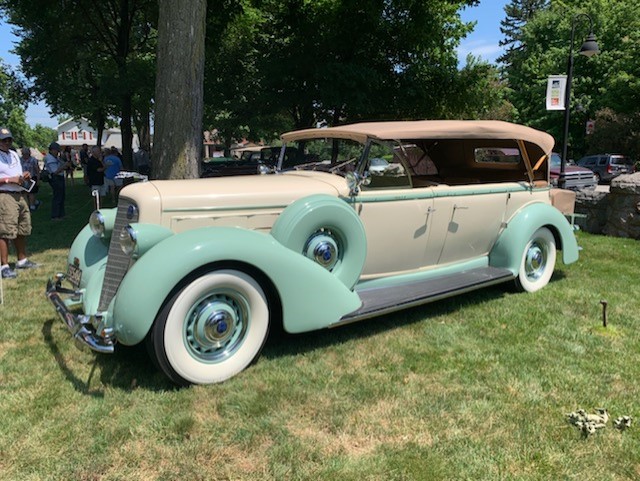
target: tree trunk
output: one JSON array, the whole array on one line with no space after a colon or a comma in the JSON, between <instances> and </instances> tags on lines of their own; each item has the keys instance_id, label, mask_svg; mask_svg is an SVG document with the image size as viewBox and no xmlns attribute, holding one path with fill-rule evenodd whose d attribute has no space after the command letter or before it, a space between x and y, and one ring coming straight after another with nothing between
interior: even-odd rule
<instances>
[{"instance_id":1,"label":"tree trunk","mask_svg":"<svg viewBox=\"0 0 640 481\"><path fill-rule=\"evenodd\" d=\"M102 148L102 138L104 133L105 119L105 115L103 110L97 110L92 117L92 121L97 132L97 136L95 145Z\"/></svg>"},{"instance_id":2,"label":"tree trunk","mask_svg":"<svg viewBox=\"0 0 640 481\"><path fill-rule=\"evenodd\" d=\"M157 61L155 124L153 153L154 177L161 179L198 178L203 145L203 95L206 0L159 0L158 40Z\"/></svg>"},{"instance_id":3,"label":"tree trunk","mask_svg":"<svg viewBox=\"0 0 640 481\"><path fill-rule=\"evenodd\" d=\"M133 170L132 139L133 139L132 116L132 99L130 94L122 96L122 113L120 122L120 126L122 139L122 161L124 170Z\"/></svg>"},{"instance_id":4,"label":"tree trunk","mask_svg":"<svg viewBox=\"0 0 640 481\"><path fill-rule=\"evenodd\" d=\"M151 151L150 121L150 112L147 104L138 111L134 113L134 122L138 135L140 146L143 149L147 152Z\"/></svg>"}]
</instances>

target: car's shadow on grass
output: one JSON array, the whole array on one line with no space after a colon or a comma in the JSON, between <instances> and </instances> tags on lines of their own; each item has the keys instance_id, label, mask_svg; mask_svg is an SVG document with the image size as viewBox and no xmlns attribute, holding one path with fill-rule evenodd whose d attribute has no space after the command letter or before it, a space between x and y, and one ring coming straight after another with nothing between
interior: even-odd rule
<instances>
[{"instance_id":1,"label":"car's shadow on grass","mask_svg":"<svg viewBox=\"0 0 640 481\"><path fill-rule=\"evenodd\" d=\"M52 333L53 325L60 325L60 328L66 330L57 320L52 319L43 323L42 332L44 341L51 352L61 372L70 384L80 393L94 397L104 397L103 386L108 386L126 391L132 391L139 388L155 391L163 391L177 389L155 366L148 355L143 344L134 347L118 346L114 355L102 354L95 354L88 374L81 374L69 366L70 362L60 350ZM99 376L99 380L95 380L95 376ZM83 355L78 351L78 356Z\"/></svg>"},{"instance_id":2,"label":"car's shadow on grass","mask_svg":"<svg viewBox=\"0 0 640 481\"><path fill-rule=\"evenodd\" d=\"M364 339L394 329L400 328L424 321L428 322L432 318L453 313L466 306L495 300L509 294L509 288L504 285L491 287L450 298L400 310L396 312L333 328L299 334L288 334L280 330L273 333L268 340L262 353L264 358L276 358L282 356L296 355L337 344L356 339Z\"/></svg>"},{"instance_id":3,"label":"car's shadow on grass","mask_svg":"<svg viewBox=\"0 0 640 481\"><path fill-rule=\"evenodd\" d=\"M265 359L276 359L283 356L298 355L348 341L367 338L389 330L399 328L436 317L449 315L467 306L496 300L514 292L509 283L505 283L438 301L429 303L332 329L327 329L299 334L288 334L280 328L272 329L261 355ZM84 379L72 369L58 347L52 333L52 325L57 321L49 320L43 326L42 331L44 340L54 357L61 371L76 390L86 395L99 397L103 396L104 385L128 391L142 388L152 391L162 391L180 389L164 376L152 361L143 343L133 347L118 346L114 355L96 354L89 374ZM565 274L556 270L551 280L551 284L566 278ZM94 380L97 374L99 381Z\"/></svg>"}]
</instances>

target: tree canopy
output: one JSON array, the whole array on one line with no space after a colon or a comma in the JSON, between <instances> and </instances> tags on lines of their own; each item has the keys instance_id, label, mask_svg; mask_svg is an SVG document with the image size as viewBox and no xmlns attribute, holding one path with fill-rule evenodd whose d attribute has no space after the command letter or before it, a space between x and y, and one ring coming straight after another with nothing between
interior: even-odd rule
<instances>
[{"instance_id":1,"label":"tree canopy","mask_svg":"<svg viewBox=\"0 0 640 481\"><path fill-rule=\"evenodd\" d=\"M508 50L504 58L504 73L510 88L510 99L516 109L516 120L550 132L561 142L562 112L545 110L544 98L548 75L566 73L571 29L575 20L574 71L571 102L570 154L575 158L595 150L617 151L623 147L616 137L610 137L610 143L603 143L601 136L588 137L584 132L587 119L600 119L596 124L596 132L607 123L617 122L629 132L637 131L640 126L637 104L640 99L640 58L637 54L637 45L640 38L640 4L628 0L613 2L606 0L593 0L587 4L574 0L567 0L542 6L519 27L518 41L521 48ZM589 58L578 55L577 51L589 32L589 21L584 17L575 18L578 13L586 13L591 17L600 50L599 55ZM622 152L636 155L638 152ZM597 137L599 142L591 144ZM638 144L630 141L628 145Z\"/></svg>"},{"instance_id":2,"label":"tree canopy","mask_svg":"<svg viewBox=\"0 0 640 481\"><path fill-rule=\"evenodd\" d=\"M481 90L468 82L477 72L487 71L488 65L474 61L462 72L458 70L456 49L460 41L473 27L461 20L459 14L461 8L477 4L476 0L434 1L327 0L316 2L293 0L228 0L216 9L221 15L209 17L205 97L208 101L205 111L206 123L213 127L235 127L234 136L267 133L269 124L273 132L285 127L308 127L321 123L332 125L365 119L440 118L468 116L482 108L475 105L467 109Z\"/></svg>"},{"instance_id":3,"label":"tree canopy","mask_svg":"<svg viewBox=\"0 0 640 481\"><path fill-rule=\"evenodd\" d=\"M54 114L69 114L75 117L87 117L100 133L108 117L120 117L125 161L130 159L132 130L131 124L134 114L142 112L141 118L149 111L153 94L155 34L156 2L152 0L105 0L98 2L86 0L0 0L0 9L7 13L10 23L17 26L18 44L16 50L21 59L21 70L32 82L30 93L36 98L45 99Z\"/></svg>"},{"instance_id":4,"label":"tree canopy","mask_svg":"<svg viewBox=\"0 0 640 481\"><path fill-rule=\"evenodd\" d=\"M479 0L325 0L221 0L207 5L206 26L204 97L204 130L216 130L228 146L233 138L272 139L284 130L326 124L330 125L365 120L432 118L510 118L514 113L505 82L500 79L496 67L470 56L464 68L458 67L457 46L474 26L461 20L460 10L477 4ZM0 0L0 8L17 28L20 40L17 49L25 76L32 81L31 94L48 102L54 112L87 117L99 130L109 118L120 118L125 147L133 119L140 134L148 125L155 94L158 0L107 0L96 3L90 0Z\"/></svg>"}]
</instances>

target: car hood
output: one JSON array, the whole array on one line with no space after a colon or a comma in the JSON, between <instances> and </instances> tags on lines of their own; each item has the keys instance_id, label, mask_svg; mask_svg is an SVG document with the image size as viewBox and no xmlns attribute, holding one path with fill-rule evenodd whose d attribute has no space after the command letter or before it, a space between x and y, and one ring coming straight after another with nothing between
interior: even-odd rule
<instances>
[{"instance_id":1,"label":"car hood","mask_svg":"<svg viewBox=\"0 0 640 481\"><path fill-rule=\"evenodd\" d=\"M591 172L589 168L588 170L587 168L574 165L566 165L565 167L565 171L566 173L577 172ZM560 167L551 167L550 169L550 173L555 175L559 175L560 173Z\"/></svg>"},{"instance_id":2,"label":"car hood","mask_svg":"<svg viewBox=\"0 0 640 481\"><path fill-rule=\"evenodd\" d=\"M322 172L302 171L292 171L275 174L181 180L141 182L127 186L121 192L121 197L134 201L138 206L140 213L140 222L162 223L159 217L163 214L176 213L265 209L282 209L297 199L314 194L325 194L333 196L348 196L348 190L345 179L337 175Z\"/></svg>"}]
</instances>

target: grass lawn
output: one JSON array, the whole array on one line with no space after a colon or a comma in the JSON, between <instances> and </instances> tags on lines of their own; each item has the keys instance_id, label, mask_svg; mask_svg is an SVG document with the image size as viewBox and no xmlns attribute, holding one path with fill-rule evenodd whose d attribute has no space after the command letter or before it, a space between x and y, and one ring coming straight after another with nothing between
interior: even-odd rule
<instances>
[{"instance_id":1,"label":"grass lawn","mask_svg":"<svg viewBox=\"0 0 640 481\"><path fill-rule=\"evenodd\" d=\"M41 188L42 207L33 215L34 232L29 241L32 258L43 266L4 282L5 305L0 306L0 480L356 480L640 480L640 425L621 433L610 426L585 439L564 420L565 413L581 408L607 407L612 418L629 414L640 421L640 350L639 241L580 234L581 260L570 266L559 265L550 285L536 294L517 294L499 286L341 328L294 336L280 335L269 340L258 363L223 385L176 389L155 369L142 348L121 349L114 357L79 351L43 295L47 276L65 268L67 247L94 207L87 189L78 178L68 192L66 221L57 223L49 221L51 190L47 184ZM608 300L609 328L602 329L600 299Z\"/></svg>"}]
</instances>

